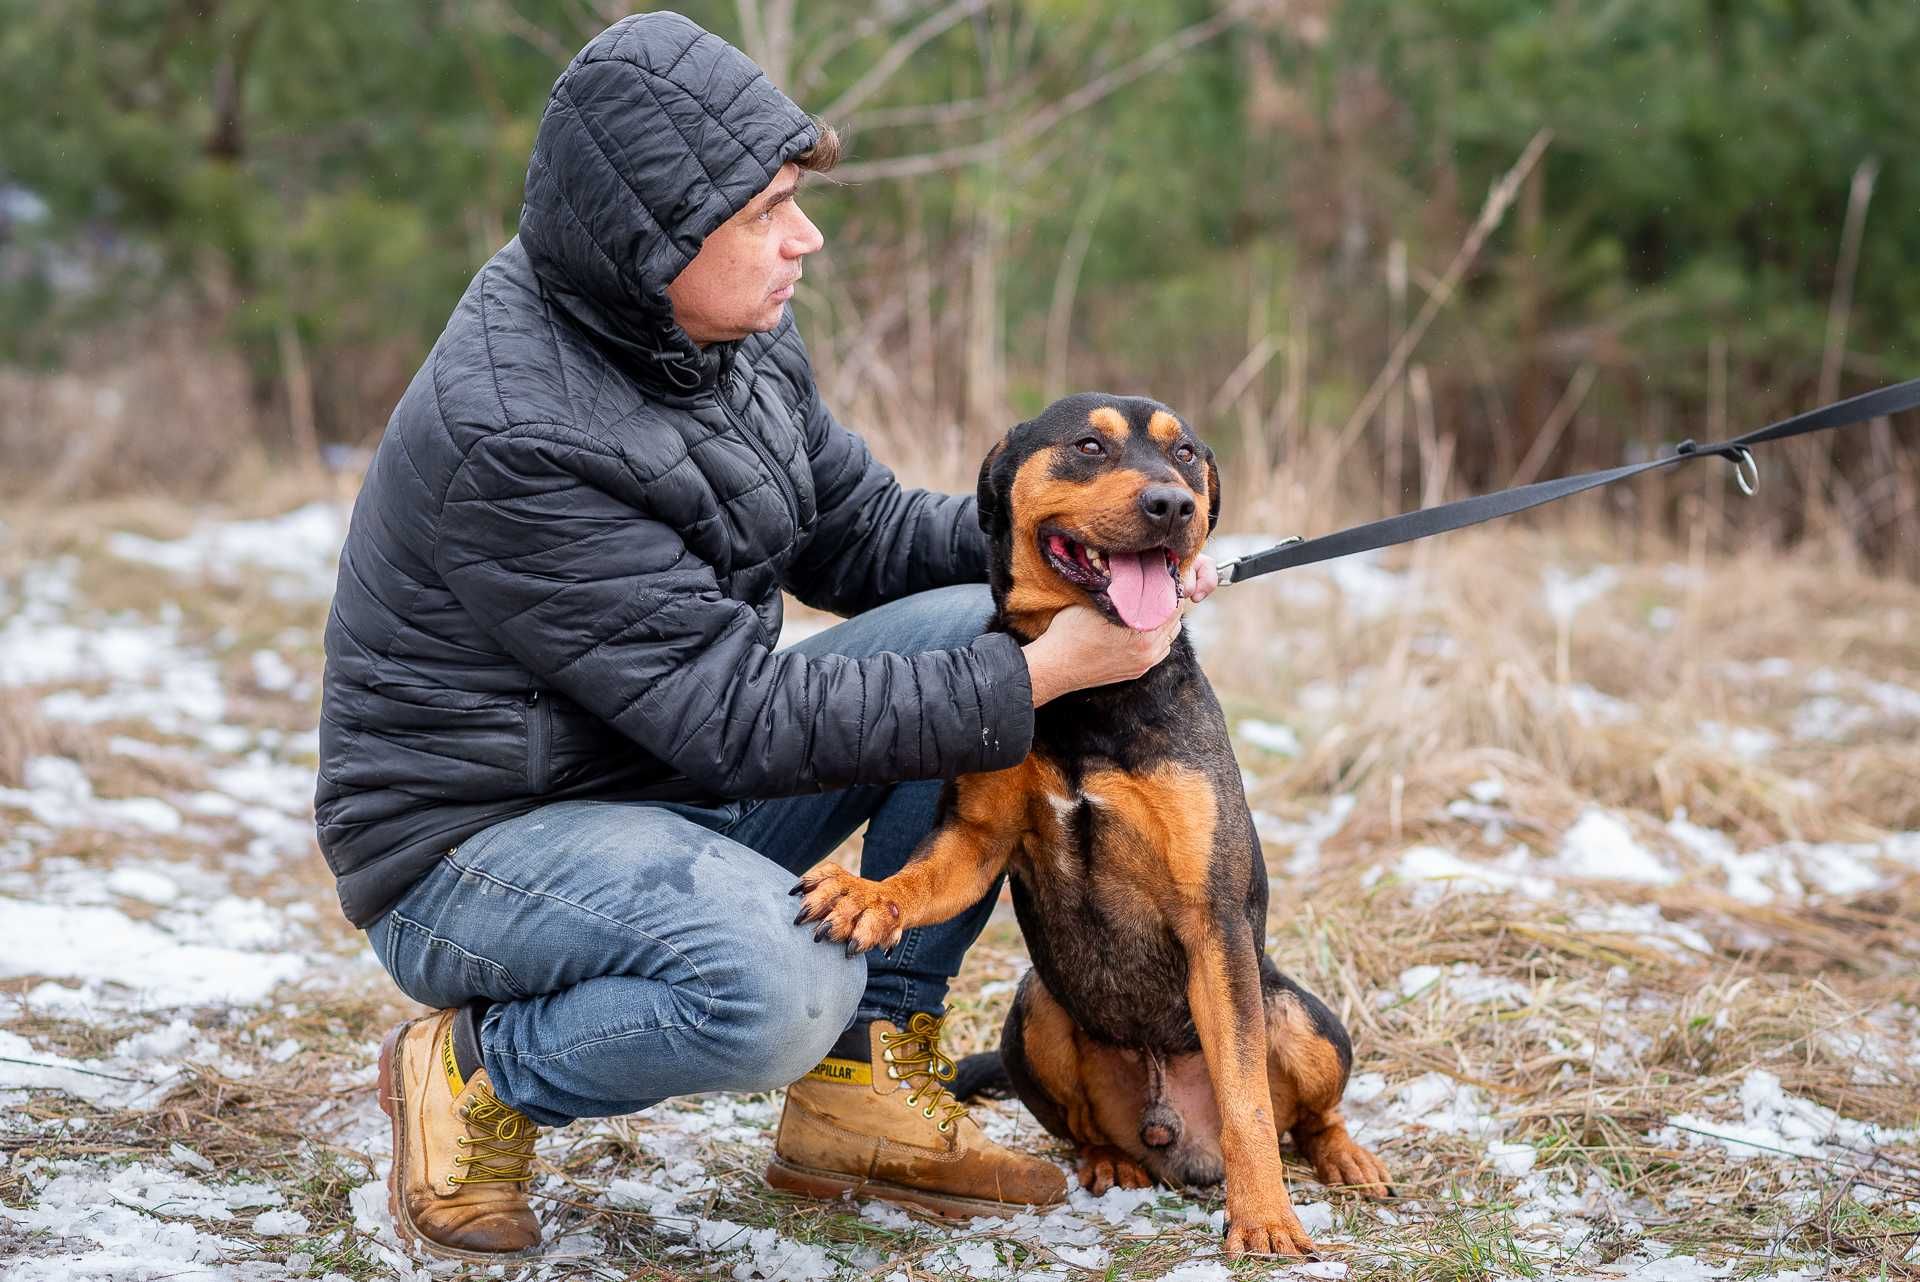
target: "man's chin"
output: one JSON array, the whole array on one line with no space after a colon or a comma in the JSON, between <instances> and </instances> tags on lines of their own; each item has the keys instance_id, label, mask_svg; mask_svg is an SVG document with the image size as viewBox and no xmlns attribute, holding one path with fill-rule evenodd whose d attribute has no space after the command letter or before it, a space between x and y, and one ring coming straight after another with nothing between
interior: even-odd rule
<instances>
[{"instance_id":1,"label":"man's chin","mask_svg":"<svg viewBox=\"0 0 1920 1282\"><path fill-rule=\"evenodd\" d=\"M785 305L781 304L748 322L737 323L735 327L721 336L710 338L695 338L696 344L703 348L714 343L740 341L756 333L771 332L779 326L785 313Z\"/></svg>"}]
</instances>

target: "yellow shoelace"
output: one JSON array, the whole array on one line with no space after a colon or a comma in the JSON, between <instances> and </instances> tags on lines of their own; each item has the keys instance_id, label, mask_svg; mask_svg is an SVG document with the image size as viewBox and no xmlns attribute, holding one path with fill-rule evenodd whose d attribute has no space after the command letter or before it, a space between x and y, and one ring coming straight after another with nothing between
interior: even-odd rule
<instances>
[{"instance_id":1,"label":"yellow shoelace","mask_svg":"<svg viewBox=\"0 0 1920 1282\"><path fill-rule=\"evenodd\" d=\"M459 1138L458 1143L464 1149L471 1145L472 1149L457 1156L455 1162L467 1168L467 1174L449 1177L453 1184L473 1184L493 1182L525 1182L530 1179L537 1129L520 1113L502 1103L482 1086L477 1088L463 1115L471 1129L480 1132L477 1136Z\"/></svg>"},{"instance_id":2,"label":"yellow shoelace","mask_svg":"<svg viewBox=\"0 0 1920 1282\"><path fill-rule=\"evenodd\" d=\"M880 1033L890 1077L911 1083L914 1088L907 1097L908 1106L918 1107L923 1094L928 1098L921 1113L932 1121L937 1107L945 1111L937 1127L942 1132L949 1131L953 1123L968 1114L968 1107L951 1096L942 1084L955 1078L957 1070L954 1062L939 1049L938 1042L943 1023L926 1012L912 1014L906 1031Z\"/></svg>"}]
</instances>

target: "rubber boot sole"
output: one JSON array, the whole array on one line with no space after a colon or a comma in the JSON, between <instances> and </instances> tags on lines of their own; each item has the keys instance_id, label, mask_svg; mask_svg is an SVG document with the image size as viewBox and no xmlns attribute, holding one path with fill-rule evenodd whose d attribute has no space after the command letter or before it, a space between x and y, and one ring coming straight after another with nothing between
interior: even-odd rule
<instances>
[{"instance_id":1,"label":"rubber boot sole","mask_svg":"<svg viewBox=\"0 0 1920 1282\"><path fill-rule=\"evenodd\" d=\"M380 1107L391 1121L393 1158L387 1181L389 1209L397 1234L403 1245L435 1257L481 1263L502 1262L528 1258L539 1253L539 1245L512 1252L478 1252L443 1245L426 1236L413 1222L400 1191L407 1154L406 1129L401 1122L404 1116L404 1075L397 1071L398 1044L405 1032L418 1020L403 1022L385 1036L379 1053L377 1084Z\"/></svg>"},{"instance_id":2,"label":"rubber boot sole","mask_svg":"<svg viewBox=\"0 0 1920 1282\"><path fill-rule=\"evenodd\" d=\"M1029 1203L1016 1203L939 1193L885 1181L853 1178L843 1173L800 1165L775 1156L766 1169L764 1179L772 1189L821 1200L836 1200L847 1193L856 1198L876 1199L906 1205L946 1222L959 1222L978 1217L1007 1216L1029 1209Z\"/></svg>"}]
</instances>

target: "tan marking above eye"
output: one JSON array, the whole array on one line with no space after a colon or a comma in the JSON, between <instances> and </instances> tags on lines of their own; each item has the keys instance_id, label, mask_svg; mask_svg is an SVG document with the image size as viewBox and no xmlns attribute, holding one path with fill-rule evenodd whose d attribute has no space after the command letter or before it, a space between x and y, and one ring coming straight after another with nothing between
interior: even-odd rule
<instances>
[{"instance_id":1,"label":"tan marking above eye","mask_svg":"<svg viewBox=\"0 0 1920 1282\"><path fill-rule=\"evenodd\" d=\"M1109 406L1101 406L1089 412L1088 421L1090 425L1109 434L1124 438L1130 435L1130 426L1125 416L1116 408Z\"/></svg>"},{"instance_id":2,"label":"tan marking above eye","mask_svg":"<svg viewBox=\"0 0 1920 1282\"><path fill-rule=\"evenodd\" d=\"M1156 410L1149 421L1148 430L1153 439L1163 445L1168 445L1179 439L1183 432L1180 421L1165 410Z\"/></svg>"}]
</instances>

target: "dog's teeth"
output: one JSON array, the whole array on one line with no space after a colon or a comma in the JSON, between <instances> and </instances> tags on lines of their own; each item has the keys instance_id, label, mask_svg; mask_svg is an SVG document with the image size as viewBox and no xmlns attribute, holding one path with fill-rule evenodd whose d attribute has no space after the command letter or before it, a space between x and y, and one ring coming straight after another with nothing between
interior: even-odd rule
<instances>
[{"instance_id":1,"label":"dog's teeth","mask_svg":"<svg viewBox=\"0 0 1920 1282\"><path fill-rule=\"evenodd\" d=\"M1087 548L1087 560L1092 567L1103 572L1107 569L1107 559L1104 553L1098 549Z\"/></svg>"}]
</instances>

